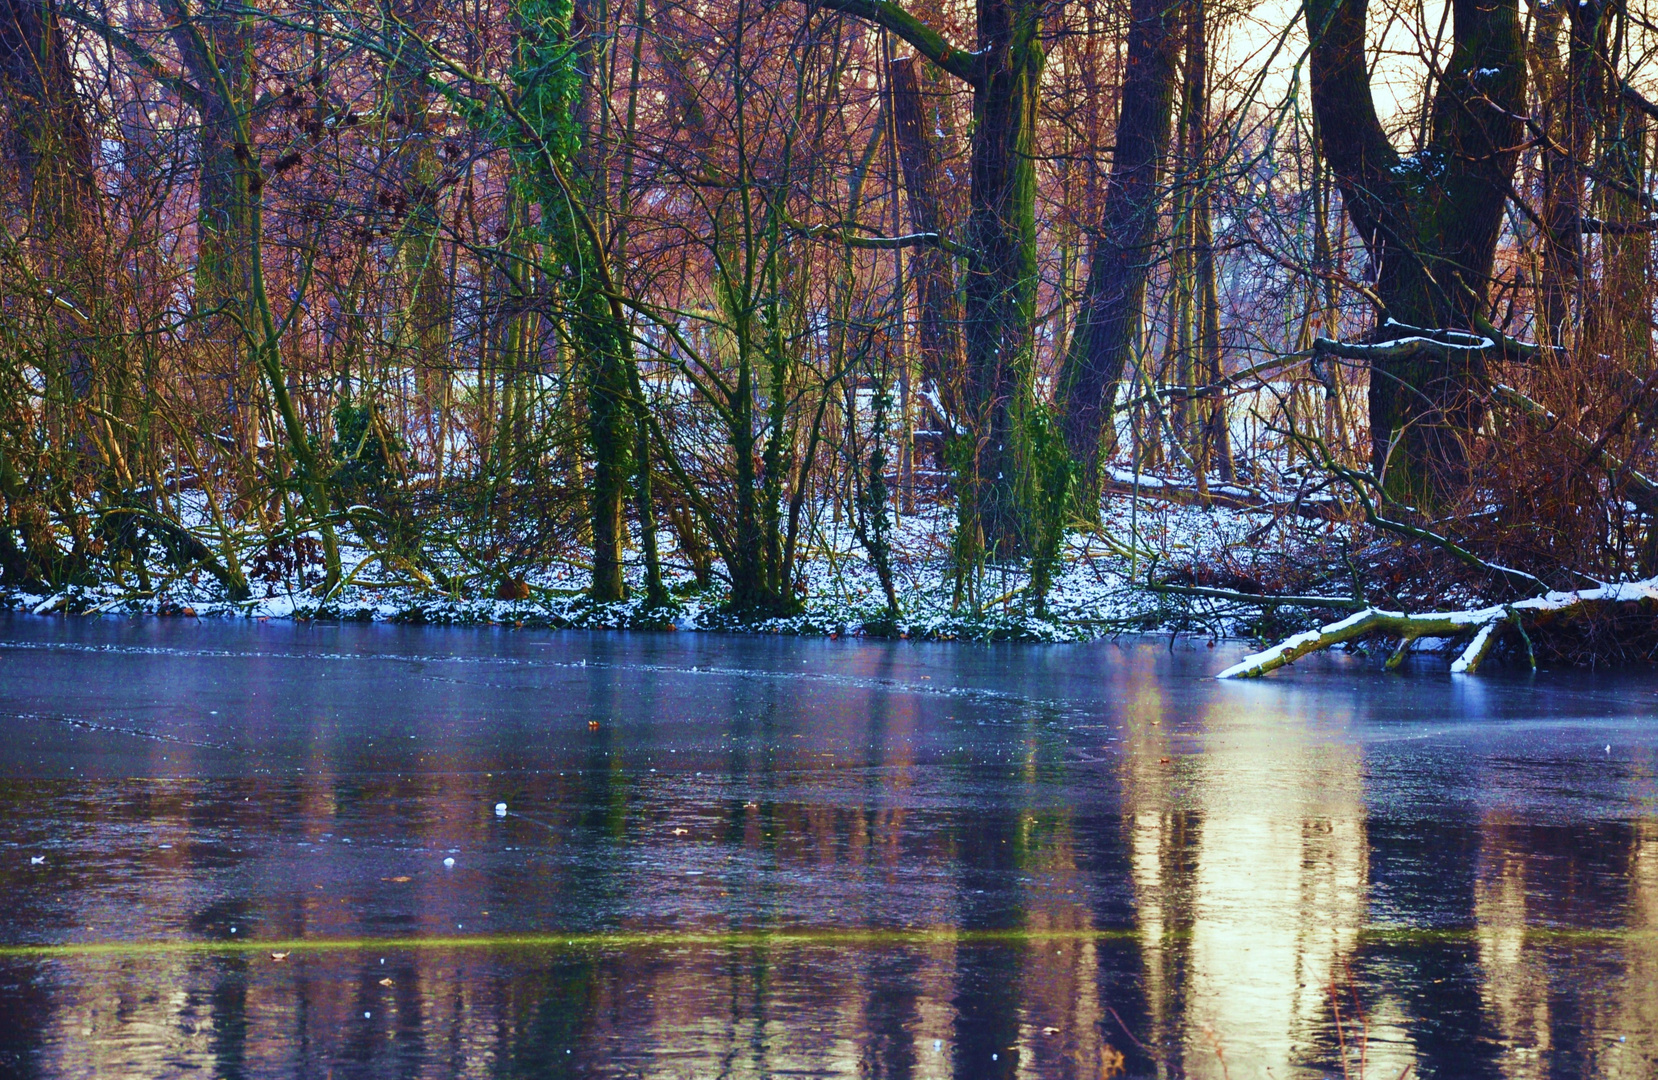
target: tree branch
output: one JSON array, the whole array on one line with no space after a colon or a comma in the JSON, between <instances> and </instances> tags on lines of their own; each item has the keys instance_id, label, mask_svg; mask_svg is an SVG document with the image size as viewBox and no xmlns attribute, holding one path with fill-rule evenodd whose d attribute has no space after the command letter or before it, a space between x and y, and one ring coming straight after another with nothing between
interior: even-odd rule
<instances>
[{"instance_id":1,"label":"tree branch","mask_svg":"<svg viewBox=\"0 0 1658 1080\"><path fill-rule=\"evenodd\" d=\"M1639 235L1658 231L1658 219L1629 222L1613 222L1593 217L1586 216L1581 219L1580 230L1586 234L1596 234L1620 236L1627 235Z\"/></svg>"},{"instance_id":2,"label":"tree branch","mask_svg":"<svg viewBox=\"0 0 1658 1080\"><path fill-rule=\"evenodd\" d=\"M1649 514L1658 514L1658 483L1639 470L1630 466L1605 446L1617 425L1609 425L1604 436L1593 441L1573 426L1564 422L1539 402L1504 384L1495 384L1491 390L1497 398L1562 431L1585 456L1585 463L1598 461L1615 474L1627 478L1629 485L1625 492L1630 501ZM1619 422L1643 398L1647 383L1642 383L1626 412L1618 418Z\"/></svg>"},{"instance_id":3,"label":"tree branch","mask_svg":"<svg viewBox=\"0 0 1658 1080\"><path fill-rule=\"evenodd\" d=\"M943 70L976 87L982 84L986 77L983 54L958 49L935 30L891 0L807 0L811 5L852 15L890 30Z\"/></svg>"},{"instance_id":4,"label":"tree branch","mask_svg":"<svg viewBox=\"0 0 1658 1080\"><path fill-rule=\"evenodd\" d=\"M785 214L784 223L791 229L810 239L823 239L842 243L849 247L861 249L889 250L913 247L936 247L954 254L965 254L965 249L937 232L917 232L898 236L870 235L859 235L853 231L853 227L845 225L835 226L825 224L809 225Z\"/></svg>"}]
</instances>

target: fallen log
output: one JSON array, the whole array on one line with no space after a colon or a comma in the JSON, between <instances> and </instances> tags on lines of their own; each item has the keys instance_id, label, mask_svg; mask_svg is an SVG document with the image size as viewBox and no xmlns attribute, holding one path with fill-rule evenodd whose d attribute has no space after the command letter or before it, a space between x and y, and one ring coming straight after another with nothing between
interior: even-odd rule
<instances>
[{"instance_id":1,"label":"fallen log","mask_svg":"<svg viewBox=\"0 0 1658 1080\"><path fill-rule=\"evenodd\" d=\"M1150 584L1142 587L1150 592L1209 599L1267 607L1282 606L1324 608L1347 608L1366 607L1364 601L1351 598L1250 593L1199 586L1186 586L1170 584Z\"/></svg>"},{"instance_id":2,"label":"fallen log","mask_svg":"<svg viewBox=\"0 0 1658 1080\"><path fill-rule=\"evenodd\" d=\"M1424 638L1471 639L1450 668L1453 674L1475 674L1505 629L1513 628L1529 639L1528 628L1585 616L1597 610L1623 604L1658 603L1658 577L1645 580L1571 592L1554 592L1508 604L1467 610L1410 614L1369 608L1320 628L1293 635L1277 645L1248 657L1218 674L1220 679L1261 677L1308 654L1375 635L1397 636L1401 643L1385 666L1391 670L1399 665L1415 641Z\"/></svg>"},{"instance_id":3,"label":"fallen log","mask_svg":"<svg viewBox=\"0 0 1658 1080\"><path fill-rule=\"evenodd\" d=\"M1344 520L1348 515L1346 508L1329 497L1316 492L1299 497L1291 493L1276 495L1231 484L1215 484L1204 490L1193 484L1166 479L1149 473L1136 476L1126 470L1112 469L1101 478L1102 493L1183 505L1212 506L1238 510L1257 510L1274 513L1291 510L1300 517L1316 520Z\"/></svg>"}]
</instances>

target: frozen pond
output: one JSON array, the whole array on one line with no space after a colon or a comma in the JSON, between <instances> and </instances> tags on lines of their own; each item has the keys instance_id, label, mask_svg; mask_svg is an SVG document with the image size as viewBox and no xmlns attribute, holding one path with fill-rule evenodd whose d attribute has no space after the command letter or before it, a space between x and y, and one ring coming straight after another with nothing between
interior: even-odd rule
<instances>
[{"instance_id":1,"label":"frozen pond","mask_svg":"<svg viewBox=\"0 0 1658 1080\"><path fill-rule=\"evenodd\" d=\"M1453 679L1438 665L1390 676L1359 660L1323 657L1256 684L1220 684L1208 677L1245 650L1164 641L1046 647L108 619L0 618L0 1077L271 1077L1106 1077L1415 1077L1652 1076L1658 1060L1658 680L1577 672Z\"/></svg>"}]
</instances>

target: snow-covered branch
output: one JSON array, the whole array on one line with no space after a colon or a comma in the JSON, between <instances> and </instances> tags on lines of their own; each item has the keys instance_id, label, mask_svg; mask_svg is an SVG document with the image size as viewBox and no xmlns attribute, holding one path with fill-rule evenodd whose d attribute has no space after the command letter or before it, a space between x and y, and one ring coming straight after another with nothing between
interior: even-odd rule
<instances>
[{"instance_id":1,"label":"snow-covered branch","mask_svg":"<svg viewBox=\"0 0 1658 1080\"><path fill-rule=\"evenodd\" d=\"M1471 639L1451 668L1454 674L1475 674L1504 630L1512 628L1526 634L1528 628L1580 618L1616 605L1658 602L1658 577L1570 592L1555 592L1509 604L1475 609L1409 614L1370 608L1320 628L1297 634L1222 671L1217 679L1257 678L1311 653L1375 635L1397 636L1402 641L1387 666L1396 667L1413 643L1420 638Z\"/></svg>"}]
</instances>

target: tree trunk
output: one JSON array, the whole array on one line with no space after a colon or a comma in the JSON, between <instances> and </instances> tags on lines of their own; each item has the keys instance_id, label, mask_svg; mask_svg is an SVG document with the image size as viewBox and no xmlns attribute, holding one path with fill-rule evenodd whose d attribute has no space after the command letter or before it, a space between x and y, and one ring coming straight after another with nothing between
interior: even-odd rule
<instances>
[{"instance_id":1,"label":"tree trunk","mask_svg":"<svg viewBox=\"0 0 1658 1080\"><path fill-rule=\"evenodd\" d=\"M1138 340L1147 278L1157 252L1158 173L1168 146L1181 28L1178 8L1168 0L1131 0L1126 64L1112 167L1077 326L1060 373L1060 400L1066 444L1081 471L1079 493L1085 505L1098 497L1101 435L1111 422L1115 397Z\"/></svg>"},{"instance_id":2,"label":"tree trunk","mask_svg":"<svg viewBox=\"0 0 1658 1080\"><path fill-rule=\"evenodd\" d=\"M1195 286L1195 338L1197 382L1217 384L1224 375L1217 274L1212 229L1212 184L1208 121L1207 49L1205 0L1192 0L1187 11L1185 122L1191 189L1192 236ZM1197 404L1195 420L1200 426L1196 457L1200 489L1206 490L1206 475L1212 468L1225 484L1234 480L1226 395L1217 395Z\"/></svg>"},{"instance_id":3,"label":"tree trunk","mask_svg":"<svg viewBox=\"0 0 1658 1080\"><path fill-rule=\"evenodd\" d=\"M565 324L586 397L587 434L594 470L586 495L594 550L591 596L607 603L624 598L623 554L627 535L625 507L637 434L630 376L631 330L615 296L604 245L608 184L599 119L606 113L603 50L609 13L601 0L585 0L565 15L555 6L519 2L521 56L514 76L521 89L523 117L537 128L525 144L535 177L549 249L558 266ZM575 77L573 89L564 76Z\"/></svg>"},{"instance_id":4,"label":"tree trunk","mask_svg":"<svg viewBox=\"0 0 1658 1080\"><path fill-rule=\"evenodd\" d=\"M1041 483L1034 469L1031 438L1039 419L1034 399L1033 334L1037 280L1034 144L1039 83L1045 59L1039 37L1045 7L1034 0L978 0L976 52L957 49L914 16L887 0L823 0L822 6L860 16L894 32L943 69L974 88L969 215L964 235L965 265L963 334L965 366L961 420L970 440L957 470L960 484L959 558L977 559L978 536L984 536L984 554L1003 559L1024 553L1030 539L1031 512Z\"/></svg>"},{"instance_id":5,"label":"tree trunk","mask_svg":"<svg viewBox=\"0 0 1658 1080\"><path fill-rule=\"evenodd\" d=\"M62 360L46 373L50 380L64 379L68 399L81 400L91 393L93 375L89 336L105 288L90 239L102 216L94 176L92 140L75 88L73 73L56 10L43 0L0 0L0 105L4 105L9 123L0 135L0 150L15 168L28 223L28 245L36 274L80 309L81 315L54 304L57 344Z\"/></svg>"},{"instance_id":6,"label":"tree trunk","mask_svg":"<svg viewBox=\"0 0 1658 1080\"><path fill-rule=\"evenodd\" d=\"M55 277L74 259L79 236L98 216L90 134L74 86L73 74L56 12L42 0L0 0L0 103L5 106L8 123L0 137L0 150L17 170L21 198L41 259L41 271Z\"/></svg>"},{"instance_id":7,"label":"tree trunk","mask_svg":"<svg viewBox=\"0 0 1658 1080\"><path fill-rule=\"evenodd\" d=\"M1569 84L1560 59L1560 38L1565 18L1564 2L1541 3L1536 10L1532 49L1532 63L1537 86L1537 126L1545 137L1539 151L1542 229L1537 308L1540 341L1563 346L1570 338L1573 304L1581 277L1581 179L1575 158L1563 148L1573 142Z\"/></svg>"},{"instance_id":8,"label":"tree trunk","mask_svg":"<svg viewBox=\"0 0 1658 1080\"><path fill-rule=\"evenodd\" d=\"M251 133L253 81L250 16L230 9L222 0L208 0L200 12L192 12L184 0L165 0L165 9L176 21L172 36L195 90L191 103L198 111L198 203L194 309L204 319L197 330L218 351L225 410L223 422L253 455L257 443L259 425L250 400L254 376L247 361L258 348L252 328L258 320L250 296L252 285L252 193L258 190L257 149L240 141L244 119Z\"/></svg>"},{"instance_id":9,"label":"tree trunk","mask_svg":"<svg viewBox=\"0 0 1658 1080\"><path fill-rule=\"evenodd\" d=\"M1600 218L1608 224L1602 235L1602 289L1605 326L1596 343L1626 374L1644 380L1651 368L1653 319L1648 277L1651 253L1651 234L1642 224L1647 218L1637 193L1646 192L1649 132L1646 114L1634 108L1604 81L1601 85L1603 95L1592 118L1600 122L1599 170L1628 191L1605 184L1599 184ZM1603 72L1613 72L1627 27L1627 15L1622 16L1626 23L1613 48L1596 68Z\"/></svg>"},{"instance_id":10,"label":"tree trunk","mask_svg":"<svg viewBox=\"0 0 1658 1080\"><path fill-rule=\"evenodd\" d=\"M566 281L572 310L571 330L586 383L588 434L595 467L588 501L595 545L591 594L598 601L618 601L627 594L623 572L627 532L625 505L633 470L632 453L637 436L629 374L632 358L631 336L626 325L618 323L590 268L599 253L589 250L572 222L564 248ZM577 146L573 178L577 196L585 201L596 224L607 221L608 173L603 158L602 120L607 114L604 45L609 39L609 14L604 0L578 0L574 9L575 57L581 82L576 103Z\"/></svg>"},{"instance_id":11,"label":"tree trunk","mask_svg":"<svg viewBox=\"0 0 1658 1080\"><path fill-rule=\"evenodd\" d=\"M951 254L940 245L915 248L907 265L917 293L919 312L917 341L923 385L935 393L946 414L943 421L952 424L961 416L961 398L965 383L960 311ZM948 235L952 224L946 218L941 190L942 153L934 133L942 129L938 116L943 103L928 99L920 84L914 57L902 57L892 60L892 99L898 150L908 203L910 227L915 232Z\"/></svg>"},{"instance_id":12,"label":"tree trunk","mask_svg":"<svg viewBox=\"0 0 1658 1080\"><path fill-rule=\"evenodd\" d=\"M1521 142L1525 92L1525 58L1516 0L1453 0L1453 48L1432 104L1430 137L1420 153L1403 158L1388 141L1375 110L1366 60L1366 0L1309 0L1306 9L1312 41L1310 72L1314 110L1319 120L1324 152L1342 192L1348 215L1369 251L1384 317L1412 327L1472 329L1484 308L1502 216ZM1445 503L1468 484L1469 442L1480 420L1479 397L1485 374L1469 362L1419 354L1372 364L1369 396L1373 465L1390 497L1403 503L1427 506ZM1409 333L1384 322L1374 335L1381 342Z\"/></svg>"},{"instance_id":13,"label":"tree trunk","mask_svg":"<svg viewBox=\"0 0 1658 1080\"><path fill-rule=\"evenodd\" d=\"M395 27L388 44L398 57L388 73L393 123L403 128L393 175L401 188L399 203L407 203L398 246L408 295L409 324L414 337L413 364L418 409L432 443L432 467L441 470L444 454L438 443L441 414L449 398L448 355L452 309L451 285L446 279L439 236L441 229L439 198L443 179L436 149L439 140L428 115L431 90L429 83L430 62L425 43L436 31L431 0L385 0L389 26Z\"/></svg>"},{"instance_id":14,"label":"tree trunk","mask_svg":"<svg viewBox=\"0 0 1658 1080\"><path fill-rule=\"evenodd\" d=\"M635 502L645 566L646 602L650 608L660 608L671 603L663 578L657 540L657 525L650 440L649 411L637 360L630 341L628 367L635 431ZM635 30L631 49L626 111L623 133L623 158L617 192L617 222L611 233L614 249L625 258L628 248L628 233L634 174L640 81L647 13L645 0L635 0ZM704 575L699 573L698 580L702 585Z\"/></svg>"},{"instance_id":15,"label":"tree trunk","mask_svg":"<svg viewBox=\"0 0 1658 1080\"><path fill-rule=\"evenodd\" d=\"M997 559L1024 553L1033 482L1028 430L1033 404L1033 333L1037 277L1033 145L1039 81L1044 59L1038 36L1042 6L1025 0L981 0L978 12L978 50L985 58L984 76L975 87L970 208L967 230L964 337L967 366L965 410L974 440L971 473L972 518L984 535L986 554Z\"/></svg>"}]
</instances>

